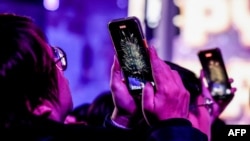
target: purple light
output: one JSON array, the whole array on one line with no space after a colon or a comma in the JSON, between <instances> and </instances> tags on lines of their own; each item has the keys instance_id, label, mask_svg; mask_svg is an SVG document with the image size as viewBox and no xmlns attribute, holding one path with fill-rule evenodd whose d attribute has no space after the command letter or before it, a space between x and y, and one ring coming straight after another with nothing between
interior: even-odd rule
<instances>
[{"instance_id":1,"label":"purple light","mask_svg":"<svg viewBox=\"0 0 250 141\"><path fill-rule=\"evenodd\" d=\"M125 9L127 6L127 0L117 0L116 5L117 3L117 7L121 9Z\"/></svg>"}]
</instances>

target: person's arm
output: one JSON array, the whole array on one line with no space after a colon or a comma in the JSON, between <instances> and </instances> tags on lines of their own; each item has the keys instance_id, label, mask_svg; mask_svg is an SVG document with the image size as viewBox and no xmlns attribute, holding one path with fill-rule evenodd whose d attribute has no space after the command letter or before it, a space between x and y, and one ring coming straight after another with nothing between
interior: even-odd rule
<instances>
[{"instance_id":1,"label":"person's arm","mask_svg":"<svg viewBox=\"0 0 250 141\"><path fill-rule=\"evenodd\" d=\"M139 107L136 103L134 99L130 94L122 78L121 73L121 69L117 60L115 57L111 73L111 90L114 100L115 108L110 119L123 126L129 128L135 128L138 124L138 120L140 116L146 120L149 125L147 129L143 129L143 131L149 131L141 134L138 133L139 138L144 140L155 141L173 141L178 140L187 141L192 140L194 141L207 140L206 135L194 128L192 126L188 120L189 106L189 92L185 88L182 83L181 79L178 73L170 68L165 62L158 57L155 49L151 48L149 50L150 62L151 60L152 73L155 83L155 88L150 84L152 83L147 83L144 87ZM143 113L141 115L137 113ZM140 136L145 135L147 136Z\"/></svg>"},{"instance_id":2,"label":"person's arm","mask_svg":"<svg viewBox=\"0 0 250 141\"><path fill-rule=\"evenodd\" d=\"M190 113L189 116L191 123L192 121L193 127L194 127L198 129L207 135L209 140L210 140L211 137L212 125L215 119L219 118L219 116L224 110L231 101L234 96L236 89L235 87L232 87L231 91L232 97L228 98L230 99L220 100L217 101L217 100L213 98L211 93L209 90L207 82L205 79L204 73L203 70L201 70L200 75L200 80L202 89L202 93L198 96L195 107L193 108L196 108L198 114ZM229 83L233 83L233 79L229 79Z\"/></svg>"},{"instance_id":3,"label":"person's arm","mask_svg":"<svg viewBox=\"0 0 250 141\"><path fill-rule=\"evenodd\" d=\"M108 114L105 118L103 125L105 128L113 129L118 130L116 129L121 130L132 130L132 128L130 128L122 124L118 123L111 119L111 116Z\"/></svg>"},{"instance_id":4,"label":"person's arm","mask_svg":"<svg viewBox=\"0 0 250 141\"><path fill-rule=\"evenodd\" d=\"M205 76L203 70L201 70L200 75L200 79L202 86L202 95L204 98L208 98L212 100L213 103L211 104L209 113L211 117L211 119L212 123L215 119L219 117L221 113L222 113L232 100L234 97L234 95L237 89L234 87L233 86L230 90L230 92L232 96L230 98L222 100L217 100L213 98L211 93L208 87L208 84L206 83ZM234 78L230 78L229 81L230 84L232 84L234 80L232 79Z\"/></svg>"}]
</instances>

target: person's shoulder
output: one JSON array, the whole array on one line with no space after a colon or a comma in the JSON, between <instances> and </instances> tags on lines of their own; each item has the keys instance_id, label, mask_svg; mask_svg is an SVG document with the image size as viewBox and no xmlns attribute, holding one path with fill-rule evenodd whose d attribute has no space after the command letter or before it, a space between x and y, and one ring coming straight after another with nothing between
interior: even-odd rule
<instances>
[{"instance_id":1,"label":"person's shoulder","mask_svg":"<svg viewBox=\"0 0 250 141\"><path fill-rule=\"evenodd\" d=\"M175 141L179 140L192 141L208 141L208 137L203 133L199 130L193 127L192 126L191 122L189 120L180 118L173 118L175 119L171 119L163 121L162 121L157 124L151 129L150 134L149 136L150 140L161 141Z\"/></svg>"}]
</instances>

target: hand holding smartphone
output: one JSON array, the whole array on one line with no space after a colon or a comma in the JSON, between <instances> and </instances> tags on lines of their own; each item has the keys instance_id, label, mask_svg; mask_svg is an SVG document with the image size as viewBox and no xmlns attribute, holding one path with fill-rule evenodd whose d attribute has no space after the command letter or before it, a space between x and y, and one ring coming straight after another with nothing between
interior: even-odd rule
<instances>
[{"instance_id":1,"label":"hand holding smartphone","mask_svg":"<svg viewBox=\"0 0 250 141\"><path fill-rule=\"evenodd\" d=\"M127 18L115 19L113 20L108 23L108 27L117 57L120 65L123 72L123 76L126 82L126 84L129 90L132 95L140 95L144 86L146 82L150 82L154 85L149 58L147 51L147 43L142 30L140 22L137 17L125 17Z\"/></svg>"},{"instance_id":2,"label":"hand holding smartphone","mask_svg":"<svg viewBox=\"0 0 250 141\"><path fill-rule=\"evenodd\" d=\"M199 59L201 63L204 73L206 79L208 84L208 87L212 95L215 100L227 100L232 98L233 96L233 94L231 92L231 85L229 81L227 73L223 59L221 52L219 48L212 48L214 49L204 50L200 51L198 54Z\"/></svg>"}]
</instances>

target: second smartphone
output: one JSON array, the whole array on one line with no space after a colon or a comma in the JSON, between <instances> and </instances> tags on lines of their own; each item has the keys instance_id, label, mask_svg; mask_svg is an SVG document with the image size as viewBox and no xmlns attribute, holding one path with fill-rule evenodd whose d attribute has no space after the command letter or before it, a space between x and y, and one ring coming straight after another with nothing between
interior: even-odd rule
<instances>
[{"instance_id":1,"label":"second smartphone","mask_svg":"<svg viewBox=\"0 0 250 141\"><path fill-rule=\"evenodd\" d=\"M132 95L140 95L144 86L146 82L150 82L154 85L151 69L151 66L149 58L147 51L147 43L142 30L140 22L137 17L125 17L127 18L115 19L113 20L108 23L108 27L111 37L116 53L119 63L121 66L126 83L129 90Z\"/></svg>"},{"instance_id":2,"label":"second smartphone","mask_svg":"<svg viewBox=\"0 0 250 141\"><path fill-rule=\"evenodd\" d=\"M223 59L222 54L219 48L212 48L214 49L203 50L198 53L199 59L201 63L204 73L206 80L207 80L209 89L212 95L215 100L224 100L231 99L232 97L231 89L231 85L229 81L227 73Z\"/></svg>"}]
</instances>

